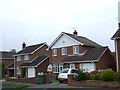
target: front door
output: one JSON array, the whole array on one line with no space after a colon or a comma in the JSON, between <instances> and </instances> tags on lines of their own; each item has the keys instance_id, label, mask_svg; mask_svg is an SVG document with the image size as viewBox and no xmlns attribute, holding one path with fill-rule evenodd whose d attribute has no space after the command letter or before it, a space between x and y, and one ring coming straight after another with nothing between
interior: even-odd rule
<instances>
[{"instance_id":1,"label":"front door","mask_svg":"<svg viewBox=\"0 0 120 90\"><path fill-rule=\"evenodd\" d=\"M26 76L26 68L22 68L21 71L22 69L22 78L25 78Z\"/></svg>"}]
</instances>

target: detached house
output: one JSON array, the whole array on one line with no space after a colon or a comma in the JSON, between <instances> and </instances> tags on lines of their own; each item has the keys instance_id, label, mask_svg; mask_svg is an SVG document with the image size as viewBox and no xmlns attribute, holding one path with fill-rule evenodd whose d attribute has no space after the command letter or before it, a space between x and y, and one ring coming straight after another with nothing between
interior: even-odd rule
<instances>
[{"instance_id":1,"label":"detached house","mask_svg":"<svg viewBox=\"0 0 120 90\"><path fill-rule=\"evenodd\" d=\"M41 72L46 73L47 71L47 67L49 63L49 57L47 55L46 50L48 47L46 43L39 44L35 45L27 46L27 48L25 43L23 43L23 49L16 54L14 55L15 61L14 60L15 73L15 77L32 78L37 77L39 72Z\"/></svg>"},{"instance_id":2,"label":"detached house","mask_svg":"<svg viewBox=\"0 0 120 90\"><path fill-rule=\"evenodd\" d=\"M73 68L82 69L88 72L110 68L115 69L115 60L111 53L111 52L108 47L104 47L100 45L85 37L76 35L78 34L77 33L76 29L73 33L74 34L71 34L63 32L55 39L49 47L49 64L52 64L53 68L53 72L52 70L53 76L55 76L64 68Z\"/></svg>"},{"instance_id":3,"label":"detached house","mask_svg":"<svg viewBox=\"0 0 120 90\"><path fill-rule=\"evenodd\" d=\"M0 51L0 55L1 53L0 58L0 59L2 62L4 66L4 72L1 73L8 74L10 75L8 76L14 76L14 68L9 68L9 66L10 66L14 63L14 59L13 55L16 53L12 51L9 52L5 51Z\"/></svg>"}]
</instances>

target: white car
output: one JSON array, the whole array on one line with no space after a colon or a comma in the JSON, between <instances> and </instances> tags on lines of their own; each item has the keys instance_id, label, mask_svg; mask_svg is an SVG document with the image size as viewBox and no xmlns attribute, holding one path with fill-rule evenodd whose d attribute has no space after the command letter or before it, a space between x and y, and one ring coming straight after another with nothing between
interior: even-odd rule
<instances>
[{"instance_id":1,"label":"white car","mask_svg":"<svg viewBox=\"0 0 120 90\"><path fill-rule=\"evenodd\" d=\"M76 75L78 75L78 69L68 68L66 68L64 69L59 73L58 78L58 79L60 83L67 82L68 78L69 73L70 74L73 74L75 78Z\"/></svg>"}]
</instances>

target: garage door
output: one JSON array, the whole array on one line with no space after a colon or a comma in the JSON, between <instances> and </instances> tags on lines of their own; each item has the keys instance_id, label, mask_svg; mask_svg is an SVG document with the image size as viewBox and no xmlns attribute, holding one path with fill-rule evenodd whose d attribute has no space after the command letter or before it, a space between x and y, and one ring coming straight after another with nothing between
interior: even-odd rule
<instances>
[{"instance_id":1,"label":"garage door","mask_svg":"<svg viewBox=\"0 0 120 90\"><path fill-rule=\"evenodd\" d=\"M80 69L85 70L85 72L88 72L95 71L95 64L93 63L83 63L81 64L80 65Z\"/></svg>"},{"instance_id":2,"label":"garage door","mask_svg":"<svg viewBox=\"0 0 120 90\"><path fill-rule=\"evenodd\" d=\"M35 77L35 68L28 68L28 78L30 78Z\"/></svg>"}]
</instances>

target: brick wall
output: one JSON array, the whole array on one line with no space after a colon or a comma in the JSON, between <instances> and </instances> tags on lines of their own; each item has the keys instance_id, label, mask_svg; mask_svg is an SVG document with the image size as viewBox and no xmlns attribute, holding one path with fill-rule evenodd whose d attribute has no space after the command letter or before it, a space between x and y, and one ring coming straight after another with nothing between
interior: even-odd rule
<instances>
[{"instance_id":1,"label":"brick wall","mask_svg":"<svg viewBox=\"0 0 120 90\"><path fill-rule=\"evenodd\" d=\"M96 70L106 69L109 68L113 68L111 69L116 70L115 67L115 57L114 59L110 51L108 50L107 50L96 64Z\"/></svg>"}]
</instances>

